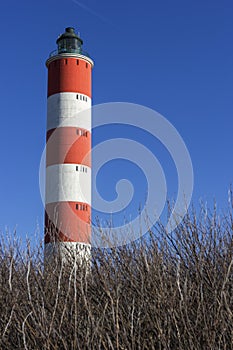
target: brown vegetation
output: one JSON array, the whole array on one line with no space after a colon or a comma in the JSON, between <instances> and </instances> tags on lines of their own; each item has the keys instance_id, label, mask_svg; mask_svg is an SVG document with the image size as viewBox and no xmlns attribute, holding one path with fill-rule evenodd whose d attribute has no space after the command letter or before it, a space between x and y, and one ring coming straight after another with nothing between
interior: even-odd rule
<instances>
[{"instance_id":1,"label":"brown vegetation","mask_svg":"<svg viewBox=\"0 0 233 350\"><path fill-rule=\"evenodd\" d=\"M188 214L174 233L168 235L162 224L157 224L144 240L130 245L109 250L93 250L91 274L84 268L57 265L49 266L43 272L43 248L39 247L30 252L30 246L23 252L15 242L6 245L2 239L0 250L0 306L1 310L0 329L0 349L65 349L69 350L76 349L195 349L233 349L233 218L231 212L220 217L215 212L208 215L203 208L199 214Z\"/></svg>"}]
</instances>

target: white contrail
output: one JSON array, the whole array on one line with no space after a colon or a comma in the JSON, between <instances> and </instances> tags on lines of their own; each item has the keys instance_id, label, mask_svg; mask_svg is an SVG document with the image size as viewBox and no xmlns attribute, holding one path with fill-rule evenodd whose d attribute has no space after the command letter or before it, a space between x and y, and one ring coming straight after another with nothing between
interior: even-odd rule
<instances>
[{"instance_id":1,"label":"white contrail","mask_svg":"<svg viewBox=\"0 0 233 350\"><path fill-rule=\"evenodd\" d=\"M112 26L114 25L110 22L104 17L98 13L94 11L90 8L79 1L75 0L71 0L75 3L82 8L87 11L91 14L97 17L103 21L104 22Z\"/></svg>"}]
</instances>

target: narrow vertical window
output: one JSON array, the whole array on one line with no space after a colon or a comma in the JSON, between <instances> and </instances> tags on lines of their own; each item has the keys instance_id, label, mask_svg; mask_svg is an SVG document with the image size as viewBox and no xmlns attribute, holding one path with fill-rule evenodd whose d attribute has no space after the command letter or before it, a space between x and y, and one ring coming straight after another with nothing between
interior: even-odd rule
<instances>
[{"instance_id":1,"label":"narrow vertical window","mask_svg":"<svg viewBox=\"0 0 233 350\"><path fill-rule=\"evenodd\" d=\"M79 99L79 95L77 93L76 98L77 99Z\"/></svg>"},{"instance_id":2,"label":"narrow vertical window","mask_svg":"<svg viewBox=\"0 0 233 350\"><path fill-rule=\"evenodd\" d=\"M86 68L88 68L88 63L86 63Z\"/></svg>"},{"instance_id":3,"label":"narrow vertical window","mask_svg":"<svg viewBox=\"0 0 233 350\"><path fill-rule=\"evenodd\" d=\"M76 205L76 210L80 209L79 208L79 205L77 203Z\"/></svg>"},{"instance_id":4,"label":"narrow vertical window","mask_svg":"<svg viewBox=\"0 0 233 350\"><path fill-rule=\"evenodd\" d=\"M79 65L79 60L77 58L76 64Z\"/></svg>"},{"instance_id":5,"label":"narrow vertical window","mask_svg":"<svg viewBox=\"0 0 233 350\"><path fill-rule=\"evenodd\" d=\"M79 170L77 165L76 167L76 171L78 171Z\"/></svg>"}]
</instances>

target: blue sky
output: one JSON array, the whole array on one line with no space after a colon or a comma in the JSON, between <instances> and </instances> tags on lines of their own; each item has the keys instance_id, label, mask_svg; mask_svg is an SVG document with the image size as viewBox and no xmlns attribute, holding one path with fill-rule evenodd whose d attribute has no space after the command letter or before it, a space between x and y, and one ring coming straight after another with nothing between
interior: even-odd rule
<instances>
[{"instance_id":1,"label":"blue sky","mask_svg":"<svg viewBox=\"0 0 233 350\"><path fill-rule=\"evenodd\" d=\"M232 149L233 143L232 133L233 123L233 44L233 3L229 0L212 0L144 1L120 0L116 2L87 0L85 2L73 1L42 0L40 1L14 1L1 3L1 41L1 136L0 140L1 158L0 187L1 200L0 209L0 228L3 233L6 226L12 232L15 227L21 237L34 235L38 225L41 233L43 222L43 206L41 201L38 182L39 164L45 141L47 72L45 62L50 52L56 48L55 39L68 26L73 26L80 32L86 49L95 61L93 73L93 104L119 101L135 103L149 107L159 112L171 122L183 138L190 153L194 171L194 185L193 200L196 206L201 198L211 206L215 198L220 208L227 206L227 191L233 179ZM144 199L146 187L141 170L132 165L119 160L114 164L106 164L101 171L97 180L100 192L107 199L113 199L116 194L114 190L116 181L123 177L128 177L135 185L135 199L128 211L129 215ZM177 191L177 180L174 164L160 143L141 131L130 130L125 127L94 132L93 143L98 143L109 137L129 137L134 138L154 152L160 161L167 179L169 196L174 197Z\"/></svg>"}]
</instances>

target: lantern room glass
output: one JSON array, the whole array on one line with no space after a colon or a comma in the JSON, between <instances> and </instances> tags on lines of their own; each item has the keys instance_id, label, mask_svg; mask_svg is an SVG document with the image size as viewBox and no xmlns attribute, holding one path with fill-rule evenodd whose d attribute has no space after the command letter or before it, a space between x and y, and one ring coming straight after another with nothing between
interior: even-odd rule
<instances>
[{"instance_id":1,"label":"lantern room glass","mask_svg":"<svg viewBox=\"0 0 233 350\"><path fill-rule=\"evenodd\" d=\"M64 39L60 39L58 43L58 53L80 53L81 51L81 42L77 39L79 38L62 38Z\"/></svg>"}]
</instances>

